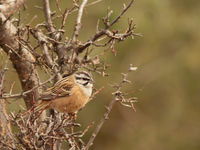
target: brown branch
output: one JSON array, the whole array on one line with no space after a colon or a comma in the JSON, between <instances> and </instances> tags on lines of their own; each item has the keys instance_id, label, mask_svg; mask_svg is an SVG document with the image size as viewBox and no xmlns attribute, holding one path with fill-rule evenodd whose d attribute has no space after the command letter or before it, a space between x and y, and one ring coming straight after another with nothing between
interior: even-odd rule
<instances>
[{"instance_id":1,"label":"brown branch","mask_svg":"<svg viewBox=\"0 0 200 150\"><path fill-rule=\"evenodd\" d=\"M93 93L89 99L89 102L91 100L99 93L105 88L103 87L100 88Z\"/></svg>"},{"instance_id":2,"label":"brown branch","mask_svg":"<svg viewBox=\"0 0 200 150\"><path fill-rule=\"evenodd\" d=\"M19 41L17 35L17 30L11 22L5 18L5 17L1 12L0 14L0 32L2 36L0 38L0 45L3 50L7 53L11 50L10 59L12 62L18 74L22 87L23 91L27 91L28 90L33 88L31 87L37 86L39 82L39 79L36 68L35 67L35 61L36 61L34 57L30 52L26 46L22 46L18 41ZM27 108L31 108L33 100L37 97L38 91L34 91L34 97L32 93L27 94L24 98Z\"/></svg>"},{"instance_id":3,"label":"brown branch","mask_svg":"<svg viewBox=\"0 0 200 150\"><path fill-rule=\"evenodd\" d=\"M130 66L127 73L123 73L122 76L123 76L121 82L119 84L115 86L116 90L117 91L112 93L113 97L108 106L106 106L106 111L101 119L94 130L85 148L83 149L86 150L87 150L92 146L95 139L102 127L105 122L105 121L109 119L109 117L108 117L114 105L118 100L119 102L119 97L122 92L120 90L124 83L129 83L129 80L127 80L128 73L131 71L135 71L136 70L134 66L133 68L131 64Z\"/></svg>"},{"instance_id":4,"label":"brown branch","mask_svg":"<svg viewBox=\"0 0 200 150\"><path fill-rule=\"evenodd\" d=\"M62 14L62 11L60 7L59 8L58 0L56 0L56 5L60 13Z\"/></svg>"},{"instance_id":5,"label":"brown branch","mask_svg":"<svg viewBox=\"0 0 200 150\"><path fill-rule=\"evenodd\" d=\"M74 6L70 9L68 9L66 8L63 14L62 11L60 7L59 8L58 0L56 0L56 5L58 9L61 14L62 15L58 17L62 17L61 24L60 30L61 29L63 29L65 25L66 20L68 16L69 15L73 13L78 11L79 9L75 6ZM85 4L85 8L96 4L102 1L103 0L98 0L94 1L86 5Z\"/></svg>"},{"instance_id":6,"label":"brown branch","mask_svg":"<svg viewBox=\"0 0 200 150\"><path fill-rule=\"evenodd\" d=\"M0 149L3 149L3 147L5 148L9 148L7 147L14 149L13 146L14 146L13 143L13 139L14 141L13 137L10 123L9 117L7 113L5 100L4 99L0 99Z\"/></svg>"},{"instance_id":7,"label":"brown branch","mask_svg":"<svg viewBox=\"0 0 200 150\"><path fill-rule=\"evenodd\" d=\"M44 6L43 10L44 10L45 17L47 28L50 33L51 34L49 34L51 38L55 43L53 44L55 49L56 54L57 52L58 58L58 63L61 69L61 72L64 72L65 69L63 69L64 64L61 62L63 62L62 60L67 56L66 47L67 47L69 46L65 46L67 45L59 42L59 40L61 40L61 37L62 33L57 31L53 26L53 24L51 18L51 13L49 4L49 0L44 0ZM63 21L62 24L64 24L64 22L66 18L65 18L67 14L65 13L63 17ZM69 47L70 48L70 45Z\"/></svg>"},{"instance_id":8,"label":"brown branch","mask_svg":"<svg viewBox=\"0 0 200 150\"><path fill-rule=\"evenodd\" d=\"M49 68L53 70L53 71L56 76L56 81L61 79L62 78L57 67L58 65L54 62L50 56L48 49L47 43L49 42L47 40L50 38L46 37L42 32L32 29L34 30L30 30L32 34L38 41L38 42L42 48L43 55L45 59L46 63Z\"/></svg>"},{"instance_id":9,"label":"brown branch","mask_svg":"<svg viewBox=\"0 0 200 150\"><path fill-rule=\"evenodd\" d=\"M23 4L24 4L25 0L4 0L0 3L2 3L0 6L0 12L4 14L7 18L8 17L13 14L16 10L18 10L19 7Z\"/></svg>"},{"instance_id":10,"label":"brown branch","mask_svg":"<svg viewBox=\"0 0 200 150\"><path fill-rule=\"evenodd\" d=\"M127 6L124 6L124 8L120 14L109 24L108 28L117 22L126 11L130 8L134 1L135 0L131 0Z\"/></svg>"},{"instance_id":11,"label":"brown branch","mask_svg":"<svg viewBox=\"0 0 200 150\"><path fill-rule=\"evenodd\" d=\"M10 124L9 119L6 108L6 104L4 99L0 99L0 134L2 138L2 136L6 136L11 139L12 139L12 133Z\"/></svg>"},{"instance_id":12,"label":"brown branch","mask_svg":"<svg viewBox=\"0 0 200 150\"><path fill-rule=\"evenodd\" d=\"M3 68L1 72L0 73L0 96L2 93L3 86L5 74L6 70L7 72L7 67L8 61L10 58L10 52L8 52L8 55Z\"/></svg>"},{"instance_id":13,"label":"brown branch","mask_svg":"<svg viewBox=\"0 0 200 150\"><path fill-rule=\"evenodd\" d=\"M98 31L86 42L78 47L76 50L77 53L81 53L95 41L99 38L105 34L105 30L101 30L99 31Z\"/></svg>"},{"instance_id":14,"label":"brown branch","mask_svg":"<svg viewBox=\"0 0 200 150\"><path fill-rule=\"evenodd\" d=\"M83 13L83 10L86 5L88 0L83 0L79 8L76 22L73 35L72 38L72 43L74 43L78 40L77 39L81 26L81 21Z\"/></svg>"},{"instance_id":15,"label":"brown branch","mask_svg":"<svg viewBox=\"0 0 200 150\"><path fill-rule=\"evenodd\" d=\"M64 13L62 14L62 18L61 25L60 29L63 29L64 28L67 17L69 15L70 11L71 10L65 9Z\"/></svg>"},{"instance_id":16,"label":"brown branch","mask_svg":"<svg viewBox=\"0 0 200 150\"><path fill-rule=\"evenodd\" d=\"M5 139L1 139L0 142L0 149L2 150L16 150L16 148L12 146L7 142L2 141ZM8 148L9 148L10 149L8 149Z\"/></svg>"},{"instance_id":17,"label":"brown branch","mask_svg":"<svg viewBox=\"0 0 200 150\"><path fill-rule=\"evenodd\" d=\"M25 91L21 93L15 94L9 93L5 93L0 96L0 98L6 99L11 98L21 98L28 94L32 93L34 91L43 85L51 81L56 77L54 76L52 76L52 77L42 83L40 83L36 86L29 90Z\"/></svg>"},{"instance_id":18,"label":"brown branch","mask_svg":"<svg viewBox=\"0 0 200 150\"><path fill-rule=\"evenodd\" d=\"M51 12L49 2L49 0L44 0L44 12L45 16L46 24L48 28L49 33L50 32L54 32L55 31L55 27L54 29L53 24L51 18Z\"/></svg>"},{"instance_id":19,"label":"brown branch","mask_svg":"<svg viewBox=\"0 0 200 150\"><path fill-rule=\"evenodd\" d=\"M104 0L97 0L92 2L91 2L85 5L85 9L86 8L90 6L92 6ZM76 12L80 9L77 8L73 10L70 12L72 13Z\"/></svg>"},{"instance_id":20,"label":"brown branch","mask_svg":"<svg viewBox=\"0 0 200 150\"><path fill-rule=\"evenodd\" d=\"M88 7L96 4L102 1L103 0L98 0L91 2L86 5L85 7Z\"/></svg>"},{"instance_id":21,"label":"brown branch","mask_svg":"<svg viewBox=\"0 0 200 150\"><path fill-rule=\"evenodd\" d=\"M116 100L114 96L113 98L110 102L108 106L106 107L106 111L96 127L92 134L92 135L89 140L84 150L88 150L93 144L94 140L101 129L105 121L107 120L110 113L112 109L114 104L115 104Z\"/></svg>"},{"instance_id":22,"label":"brown branch","mask_svg":"<svg viewBox=\"0 0 200 150\"><path fill-rule=\"evenodd\" d=\"M0 98L0 142L1 140L0 144L0 148L1 150L3 144L3 147L7 147L11 148L13 145L12 146L13 141L12 130L11 131L10 121L7 113L5 100ZM7 70L7 67L8 61L10 57L10 53L8 53L8 56L3 67L3 68L0 73L0 95L2 95L2 92L4 80L5 74ZM6 141L6 144L3 142Z\"/></svg>"},{"instance_id":23,"label":"brown branch","mask_svg":"<svg viewBox=\"0 0 200 150\"><path fill-rule=\"evenodd\" d=\"M109 30L108 29L116 23L117 23L117 22L131 6L133 4L134 0L131 0L128 5L124 7L121 13L110 23L109 24L108 19L104 19L105 28L98 31L91 37L90 37L88 41L83 44L77 47L76 50L77 53L81 53L88 47L92 44L98 39L102 36L106 34L106 32L107 34ZM109 16L108 14L107 17Z\"/></svg>"},{"instance_id":24,"label":"brown branch","mask_svg":"<svg viewBox=\"0 0 200 150\"><path fill-rule=\"evenodd\" d=\"M78 10L78 13L75 27L74 28L74 33L72 37L71 43L61 43L57 41L62 39L61 37L62 33L59 32L54 29L55 30L50 31L50 37L54 40L53 47L54 45L54 49L58 56L58 63L61 69L60 68L60 72L68 71L70 73L74 72L75 68L72 67L72 64L74 60L75 60L77 55L76 55L75 51L71 52L72 48L74 51L74 47L77 47L75 43L76 43L77 37L79 33L82 16L84 7L87 7L86 2L87 4L87 0L83 0L80 6L77 10ZM52 23L50 14L50 10L48 0L44 0L45 3L44 8L45 13L46 23L48 26ZM73 12L74 12L77 7L77 4L70 9L69 10L65 9L65 11L62 15L61 30L64 26L64 24L67 16ZM98 0L95 2L93 2L87 5L89 6L93 5L101 1L102 0ZM58 3L56 3L57 7L58 7L59 11L61 10L58 5Z\"/></svg>"},{"instance_id":25,"label":"brown branch","mask_svg":"<svg viewBox=\"0 0 200 150\"><path fill-rule=\"evenodd\" d=\"M108 29L116 23L117 23L117 22L126 11L130 8L134 1L135 0L131 0L127 6L125 6L121 13L110 23L108 23L108 19L105 23L104 21L105 27L105 29L101 29L101 30L96 32L92 37L90 37L88 41L76 48L76 52L79 53L81 53L88 47L92 44L98 39L102 36L106 34L108 31Z\"/></svg>"}]
</instances>

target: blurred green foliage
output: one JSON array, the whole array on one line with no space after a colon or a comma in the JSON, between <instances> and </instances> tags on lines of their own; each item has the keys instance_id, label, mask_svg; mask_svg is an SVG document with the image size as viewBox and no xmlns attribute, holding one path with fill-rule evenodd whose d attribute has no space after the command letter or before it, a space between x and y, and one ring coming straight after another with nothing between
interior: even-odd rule
<instances>
[{"instance_id":1,"label":"blurred green foliage","mask_svg":"<svg viewBox=\"0 0 200 150\"><path fill-rule=\"evenodd\" d=\"M136 105L137 113L128 108L125 108L118 104L116 104L110 116L110 118L104 125L100 133L97 137L92 149L99 150L133 150L153 150L157 149L168 150L200 150L200 108L200 82L199 78L200 74L200 53L199 49L200 45L200 32L198 29L200 22L199 16L200 12L200 1L192 0L184 0L180 1L168 0L163 1L159 0L136 0L133 6L114 28L123 31L126 29L127 19L133 17L134 21L137 26L136 32L142 33L144 37L137 37L133 40L129 39L116 45L117 54L116 58L110 51L101 59L112 65L108 71L111 75L106 78L95 76L96 84L97 88L105 86L103 91L79 113L78 119L82 124L83 129L93 121L97 122L102 116L105 110L104 105L110 102L112 89L109 85L120 80L120 73L126 71L130 63L139 67L138 71L131 74L130 78L133 82L132 86L127 86L124 90L130 95L138 97L139 101ZM109 7L114 10L113 17L117 15L120 11L123 3L129 2L122 0L117 1L111 0L106 0L86 9L83 18L83 26L80 35L80 40L85 41L95 32L98 18L102 18L106 13L106 9ZM32 26L44 20L43 12L33 6L36 5L42 6L42 2L38 0L29 0L27 3L27 11L21 11L22 15L22 22L25 24L29 22L34 15L38 16L33 22ZM13 92L19 92L20 88L16 73L13 68L7 73L6 84L7 89L13 81L17 81ZM74 21L76 12L67 18L66 28L67 34L65 35L70 37L73 30ZM8 106L10 111L20 109L15 106L23 103L19 101L15 101ZM60 0L62 9L71 5L69 1ZM57 11L54 0L51 0L51 8ZM54 22L57 26L61 25L59 19L55 19ZM90 135L89 132L84 140L87 141ZM97 49L98 53L104 49Z\"/></svg>"}]
</instances>

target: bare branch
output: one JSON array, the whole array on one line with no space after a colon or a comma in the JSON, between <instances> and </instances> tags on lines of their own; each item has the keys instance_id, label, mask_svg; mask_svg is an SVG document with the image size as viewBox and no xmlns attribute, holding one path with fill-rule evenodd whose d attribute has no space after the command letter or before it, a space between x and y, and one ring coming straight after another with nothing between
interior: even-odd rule
<instances>
[{"instance_id":1,"label":"bare branch","mask_svg":"<svg viewBox=\"0 0 200 150\"><path fill-rule=\"evenodd\" d=\"M48 38L45 36L39 31L35 30L31 30L31 32L33 35L38 41L42 48L43 54L46 61L47 66L49 66L53 71L57 78L56 81L61 79L62 78L57 67L58 65L54 62L50 56L50 54L49 54L47 45L48 41L47 43Z\"/></svg>"},{"instance_id":2,"label":"bare branch","mask_svg":"<svg viewBox=\"0 0 200 150\"><path fill-rule=\"evenodd\" d=\"M51 77L47 80L42 83L40 83L36 86L29 90L25 91L21 93L15 94L9 93L5 93L0 96L0 98L6 99L9 98L19 98L23 97L28 94L32 92L45 84L51 81L55 78L55 75Z\"/></svg>"},{"instance_id":3,"label":"bare branch","mask_svg":"<svg viewBox=\"0 0 200 150\"><path fill-rule=\"evenodd\" d=\"M2 149L2 147L9 147L11 150L13 146L12 144L13 140L12 132L10 124L9 118L7 113L5 100L0 98L0 149ZM6 60L5 61L3 68L0 73L0 95L2 95L3 84L5 75L6 70L7 72L7 67L8 61L10 57L10 52L9 52ZM4 142L5 140L5 144Z\"/></svg>"},{"instance_id":4,"label":"bare branch","mask_svg":"<svg viewBox=\"0 0 200 150\"><path fill-rule=\"evenodd\" d=\"M1 3L0 8L0 12L1 12L7 17L8 17L13 14L16 10L18 10L19 7L23 4L24 4L25 0L3 0Z\"/></svg>"},{"instance_id":5,"label":"bare branch","mask_svg":"<svg viewBox=\"0 0 200 150\"><path fill-rule=\"evenodd\" d=\"M105 28L98 31L91 37L90 37L88 41L81 45L80 45L76 48L76 52L79 53L81 53L88 47L92 44L98 39L102 36L107 34L107 35L111 35L107 33L110 31L108 29L116 23L117 23L117 22L121 17L131 6L134 1L135 0L131 0L128 5L124 7L121 13L110 23L109 24L108 19L104 20ZM126 34L126 37L131 35L132 34L132 30L127 36ZM109 16L108 14L107 17Z\"/></svg>"},{"instance_id":6,"label":"bare branch","mask_svg":"<svg viewBox=\"0 0 200 150\"><path fill-rule=\"evenodd\" d=\"M10 58L10 52L8 52L8 55L3 68L0 73L0 96L2 93L3 86L5 74L7 70L7 67L8 61Z\"/></svg>"},{"instance_id":7,"label":"bare branch","mask_svg":"<svg viewBox=\"0 0 200 150\"><path fill-rule=\"evenodd\" d=\"M33 87L38 85L39 81L39 79L36 68L35 67L35 61L36 61L34 57L30 52L28 48L28 47L25 46L20 44L17 35L17 30L11 22L5 18L5 17L1 12L0 15L0 32L2 36L0 38L0 45L5 52L8 53L11 49L10 59L12 62L18 74L19 78L21 82L22 88L25 92ZM29 108L33 107L32 106L33 99L37 97L38 95L38 91L34 91L34 94L30 93L28 94L24 97L26 105Z\"/></svg>"},{"instance_id":8,"label":"bare branch","mask_svg":"<svg viewBox=\"0 0 200 150\"><path fill-rule=\"evenodd\" d=\"M107 120L110 113L112 109L114 104L115 104L116 100L114 97L110 102L108 106L107 108L106 106L106 111L101 119L93 132L91 137L90 137L89 141L86 146L84 150L88 150L93 144L94 140L101 129L105 121Z\"/></svg>"},{"instance_id":9,"label":"bare branch","mask_svg":"<svg viewBox=\"0 0 200 150\"><path fill-rule=\"evenodd\" d=\"M100 88L93 93L89 100L90 101L91 100L99 93L105 88L103 87Z\"/></svg>"},{"instance_id":10,"label":"bare branch","mask_svg":"<svg viewBox=\"0 0 200 150\"><path fill-rule=\"evenodd\" d=\"M79 31L81 27L81 21L83 13L83 10L86 5L86 4L88 0L83 0L79 8L78 14L75 27L74 30L74 32L72 38L72 43L75 43L77 39L79 32Z\"/></svg>"},{"instance_id":11,"label":"bare branch","mask_svg":"<svg viewBox=\"0 0 200 150\"><path fill-rule=\"evenodd\" d=\"M79 9L75 6L70 9L65 9L64 13L62 13L62 11L60 7L59 8L58 0L56 0L56 5L58 9L61 14L62 19L61 24L60 30L61 29L65 28L64 27L64 25L66 21L68 15L78 11ZM86 5L85 8L96 4L102 1L103 0L97 0L95 1L94 1Z\"/></svg>"},{"instance_id":12,"label":"bare branch","mask_svg":"<svg viewBox=\"0 0 200 150\"><path fill-rule=\"evenodd\" d=\"M62 18L61 25L60 29L63 29L68 15L69 15L70 11L66 9L65 10L63 14L62 13Z\"/></svg>"},{"instance_id":13,"label":"bare branch","mask_svg":"<svg viewBox=\"0 0 200 150\"><path fill-rule=\"evenodd\" d=\"M55 31L55 27L54 29L53 24L51 18L51 12L49 2L49 0L44 0L44 10L45 18L48 29L50 32L54 32Z\"/></svg>"},{"instance_id":14,"label":"bare branch","mask_svg":"<svg viewBox=\"0 0 200 150\"><path fill-rule=\"evenodd\" d=\"M109 104L106 108L106 111L101 119L97 125L90 138L85 148L83 149L86 150L87 150L92 146L95 139L97 135L101 129L106 120L107 120L110 113L114 105L118 100L118 95L119 97L120 90L124 83L127 83L127 79L126 79L128 75L129 72L133 70L131 69L129 69L133 67L132 66L131 64L130 67L128 70L129 71L125 74L123 74L123 77L119 84L116 86L117 88L116 92L113 93L113 97Z\"/></svg>"},{"instance_id":15,"label":"bare branch","mask_svg":"<svg viewBox=\"0 0 200 150\"><path fill-rule=\"evenodd\" d=\"M126 6L124 4L124 8L120 14L109 24L108 28L117 22L126 11L130 8L134 1L135 0L131 0L129 4Z\"/></svg>"},{"instance_id":16,"label":"bare branch","mask_svg":"<svg viewBox=\"0 0 200 150\"><path fill-rule=\"evenodd\" d=\"M90 3L89 3L84 7L88 7L96 4L102 1L103 0L97 0L95 1L94 1Z\"/></svg>"},{"instance_id":17,"label":"bare branch","mask_svg":"<svg viewBox=\"0 0 200 150\"><path fill-rule=\"evenodd\" d=\"M94 34L96 35L94 35L86 42L78 47L76 50L77 53L81 53L95 41L103 35L105 34L105 30L102 30L98 31Z\"/></svg>"}]
</instances>

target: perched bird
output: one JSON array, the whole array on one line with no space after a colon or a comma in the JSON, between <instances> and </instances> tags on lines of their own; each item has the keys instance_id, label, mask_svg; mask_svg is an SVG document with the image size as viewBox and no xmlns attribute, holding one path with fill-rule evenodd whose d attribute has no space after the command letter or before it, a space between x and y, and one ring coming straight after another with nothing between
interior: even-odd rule
<instances>
[{"instance_id":1,"label":"perched bird","mask_svg":"<svg viewBox=\"0 0 200 150\"><path fill-rule=\"evenodd\" d=\"M89 99L92 94L93 82L93 80L90 74L84 71L83 71L72 74L73 75L69 76L65 77L54 84L54 86L50 88L43 92L39 98L41 101L38 106L36 106L35 110L42 110L50 108L55 110L59 112L68 113L68 114L77 112L78 110L82 108L88 103Z\"/></svg>"}]
</instances>

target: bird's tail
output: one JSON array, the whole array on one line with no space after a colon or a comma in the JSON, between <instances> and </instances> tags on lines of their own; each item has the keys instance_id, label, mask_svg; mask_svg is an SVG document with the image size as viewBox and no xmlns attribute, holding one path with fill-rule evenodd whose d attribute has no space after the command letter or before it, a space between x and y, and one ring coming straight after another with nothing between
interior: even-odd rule
<instances>
[{"instance_id":1,"label":"bird's tail","mask_svg":"<svg viewBox=\"0 0 200 150\"><path fill-rule=\"evenodd\" d=\"M40 101L38 105L34 106L30 109L21 115L22 117L27 115L30 114L37 114L39 117L43 111L48 108L49 108L50 102L48 101L41 101L41 103Z\"/></svg>"},{"instance_id":2,"label":"bird's tail","mask_svg":"<svg viewBox=\"0 0 200 150\"><path fill-rule=\"evenodd\" d=\"M50 102L48 101L43 101L39 102L39 103L34 109L34 111L38 112L43 111L48 108L49 108Z\"/></svg>"}]
</instances>

